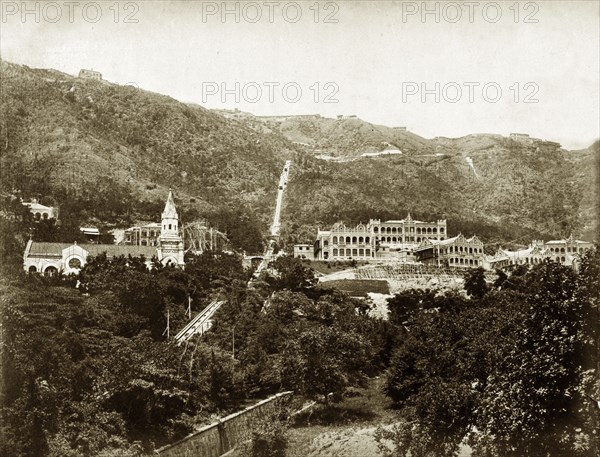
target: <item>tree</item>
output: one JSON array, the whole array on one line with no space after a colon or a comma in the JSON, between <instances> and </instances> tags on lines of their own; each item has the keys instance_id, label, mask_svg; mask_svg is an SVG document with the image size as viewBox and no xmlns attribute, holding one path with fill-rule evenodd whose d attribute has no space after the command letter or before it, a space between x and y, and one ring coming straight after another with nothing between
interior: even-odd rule
<instances>
[{"instance_id":1,"label":"tree","mask_svg":"<svg viewBox=\"0 0 600 457\"><path fill-rule=\"evenodd\" d=\"M594 381L585 375L590 366L583 356L590 353L592 338L585 338L587 322L597 293L585 288L584 283L595 287L597 280L586 275L599 272L597 257L588 257L578 275L571 269L553 262L546 262L528 269L516 269L504 282L501 290L490 291L474 304L460 304L454 296L452 306L436 306L437 312L422 312L412 316L408 333L393 354L387 382L387 392L399 407L402 421L394 431L380 431L380 439L388 438L395 442L394 455L426 456L431 455L456 455L460 443L467 439L477 456L546 456L563 455L584 456L593 455L595 438L592 405L583 394L584 388L595 394Z\"/></svg>"},{"instance_id":2,"label":"tree","mask_svg":"<svg viewBox=\"0 0 600 457\"><path fill-rule=\"evenodd\" d=\"M313 270L305 265L302 260L289 256L279 256L268 265L277 271L277 276L267 276L267 282L276 290L280 290L287 289L293 291L301 291L313 287L317 282Z\"/></svg>"},{"instance_id":3,"label":"tree","mask_svg":"<svg viewBox=\"0 0 600 457\"><path fill-rule=\"evenodd\" d=\"M390 314L389 319L392 324L401 326L409 323L411 319L419 314L424 310L433 309L434 307L435 295L434 291L426 290L410 289L412 290L403 291L395 295L387 300Z\"/></svg>"},{"instance_id":4,"label":"tree","mask_svg":"<svg viewBox=\"0 0 600 457\"><path fill-rule=\"evenodd\" d=\"M365 340L355 333L341 332L337 329L319 325L304 330L295 338L289 341L283 349L282 357L285 362L283 369L283 376L284 384L297 392L312 397L321 398L328 403L328 394L332 393L335 398L339 398L347 386L357 384L364 380L365 374L364 370L368 366L369 356L368 348Z\"/></svg>"},{"instance_id":5,"label":"tree","mask_svg":"<svg viewBox=\"0 0 600 457\"><path fill-rule=\"evenodd\" d=\"M485 278L485 270L481 267L474 269L470 269L465 273L464 278L464 287L468 295L476 299L480 299L488 292L488 287Z\"/></svg>"}]
</instances>

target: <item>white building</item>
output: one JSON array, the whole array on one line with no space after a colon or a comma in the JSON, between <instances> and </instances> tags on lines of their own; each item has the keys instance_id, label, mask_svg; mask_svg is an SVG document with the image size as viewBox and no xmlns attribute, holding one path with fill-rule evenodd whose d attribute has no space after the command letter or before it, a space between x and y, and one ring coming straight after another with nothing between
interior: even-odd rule
<instances>
[{"instance_id":1,"label":"white building","mask_svg":"<svg viewBox=\"0 0 600 457\"><path fill-rule=\"evenodd\" d=\"M314 246L310 244L295 244L293 250L293 257L303 259L314 260Z\"/></svg>"},{"instance_id":2,"label":"white building","mask_svg":"<svg viewBox=\"0 0 600 457\"><path fill-rule=\"evenodd\" d=\"M100 72L92 70L85 69L81 69L79 73L78 77L84 79L90 79L100 81L102 81L102 75Z\"/></svg>"},{"instance_id":3,"label":"white building","mask_svg":"<svg viewBox=\"0 0 600 457\"><path fill-rule=\"evenodd\" d=\"M30 210L36 220L56 219L57 213L56 209L53 207L43 205L38 203L37 199L32 199L32 202L23 202L23 205L27 206Z\"/></svg>"},{"instance_id":4,"label":"white building","mask_svg":"<svg viewBox=\"0 0 600 457\"><path fill-rule=\"evenodd\" d=\"M423 263L428 264L447 267L470 268L484 267L485 263L484 244L475 236L467 238L460 234L454 237L441 240L434 240L424 239L415 249L415 253L417 260Z\"/></svg>"}]
</instances>

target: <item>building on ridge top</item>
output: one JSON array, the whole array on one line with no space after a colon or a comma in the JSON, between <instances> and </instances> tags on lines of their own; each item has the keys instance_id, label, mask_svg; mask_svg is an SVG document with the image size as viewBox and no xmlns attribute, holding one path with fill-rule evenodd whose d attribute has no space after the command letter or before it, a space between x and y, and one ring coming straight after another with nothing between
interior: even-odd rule
<instances>
[{"instance_id":1,"label":"building on ridge top","mask_svg":"<svg viewBox=\"0 0 600 457\"><path fill-rule=\"evenodd\" d=\"M147 267L151 267L151 258L156 256L163 265L184 266L184 247L182 238L179 232L179 221L172 193L170 189L162 216L162 221L159 227L158 239L155 245L144 245L140 244L132 245L60 243L38 242L29 239L24 254L24 270L31 273L43 273L47 275L66 274L78 274L90 255L96 256L105 252L109 258L121 256L145 256Z\"/></svg>"},{"instance_id":2,"label":"building on ridge top","mask_svg":"<svg viewBox=\"0 0 600 457\"><path fill-rule=\"evenodd\" d=\"M102 75L100 72L92 70L85 69L81 69L78 75L79 78L86 79L90 79L98 81L102 81Z\"/></svg>"}]
</instances>

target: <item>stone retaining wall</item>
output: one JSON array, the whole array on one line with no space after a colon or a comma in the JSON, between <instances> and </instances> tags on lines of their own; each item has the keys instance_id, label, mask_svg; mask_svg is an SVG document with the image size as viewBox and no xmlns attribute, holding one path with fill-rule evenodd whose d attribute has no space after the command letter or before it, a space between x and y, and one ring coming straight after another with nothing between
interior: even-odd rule
<instances>
[{"instance_id":1,"label":"stone retaining wall","mask_svg":"<svg viewBox=\"0 0 600 457\"><path fill-rule=\"evenodd\" d=\"M206 426L175 443L161 448L155 451L155 455L165 457L219 457L231 450L246 439L252 429L255 420L265 416L277 406L285 398L290 396L293 392L283 392L262 401L243 410L227 416L212 424Z\"/></svg>"}]
</instances>

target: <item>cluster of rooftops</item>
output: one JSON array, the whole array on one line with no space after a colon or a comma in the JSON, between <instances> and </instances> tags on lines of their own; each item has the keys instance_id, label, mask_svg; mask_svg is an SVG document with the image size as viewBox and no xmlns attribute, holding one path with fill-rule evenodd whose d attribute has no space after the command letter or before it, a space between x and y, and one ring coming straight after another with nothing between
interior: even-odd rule
<instances>
[{"instance_id":1,"label":"cluster of rooftops","mask_svg":"<svg viewBox=\"0 0 600 457\"><path fill-rule=\"evenodd\" d=\"M335 261L340 260L357 260L375 262L390 262L419 263L453 267L481 267L489 269L500 268L520 264L537 264L546 258L563 264L576 266L583 254L594 245L590 242L577 240L570 236L566 239L546 241L534 240L527 248L512 250L499 248L494 255L485 254L484 243L475 235L466 238L462 233L448 238L446 219L428 222L415 220L409 215L404 219L381 221L377 219L371 219L368 224L359 224L353 227L339 222L335 224L328 230L318 229L314 243L308 244L298 244L294 246L294 256L311 260Z\"/></svg>"}]
</instances>

